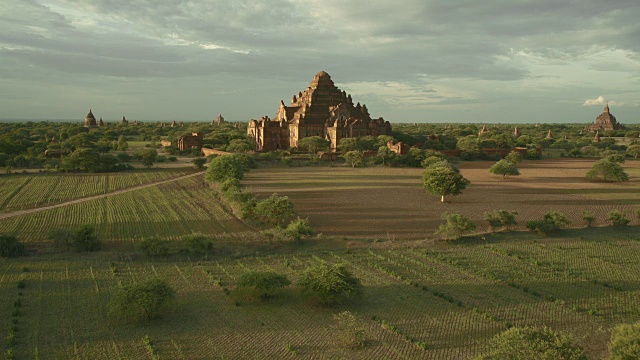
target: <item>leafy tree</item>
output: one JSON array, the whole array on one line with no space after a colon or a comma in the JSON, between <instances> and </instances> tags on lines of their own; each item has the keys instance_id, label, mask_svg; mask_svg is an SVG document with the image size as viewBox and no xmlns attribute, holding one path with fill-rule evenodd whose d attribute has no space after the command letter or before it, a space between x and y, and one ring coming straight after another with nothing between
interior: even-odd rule
<instances>
[{"instance_id":1,"label":"leafy tree","mask_svg":"<svg viewBox=\"0 0 640 360\"><path fill-rule=\"evenodd\" d=\"M241 156L233 154L235 155L226 155L213 158L210 163L206 175L206 179L211 182L222 182L228 179L232 178L240 180L242 179L247 168Z\"/></svg>"},{"instance_id":2,"label":"leafy tree","mask_svg":"<svg viewBox=\"0 0 640 360\"><path fill-rule=\"evenodd\" d=\"M485 212L483 215L484 220L489 224L489 227L492 232L495 232L496 228L502 227L505 231L510 231L511 226L517 225L515 218L519 212L515 211L510 211L502 209L491 212Z\"/></svg>"},{"instance_id":3,"label":"leafy tree","mask_svg":"<svg viewBox=\"0 0 640 360\"><path fill-rule=\"evenodd\" d=\"M475 358L477 360L503 360L507 359L530 360L588 360L581 348L573 343L573 339L569 335L557 332L547 327L540 328L528 327L521 328L513 327L494 337L489 344L489 351Z\"/></svg>"},{"instance_id":4,"label":"leafy tree","mask_svg":"<svg viewBox=\"0 0 640 360\"><path fill-rule=\"evenodd\" d=\"M426 168L431 166L439 162L444 162L444 165L447 165L449 163L443 155L442 156L432 155L433 156L429 156L423 160L422 159L421 166Z\"/></svg>"},{"instance_id":5,"label":"leafy tree","mask_svg":"<svg viewBox=\"0 0 640 360\"><path fill-rule=\"evenodd\" d=\"M258 218L260 220L266 224L274 226L280 226L289 218L295 214L292 203L287 196L279 196L274 193L269 197L257 202L254 211L254 213Z\"/></svg>"},{"instance_id":6,"label":"leafy tree","mask_svg":"<svg viewBox=\"0 0 640 360\"><path fill-rule=\"evenodd\" d=\"M285 233L295 241L297 242L301 240L302 236L311 236L315 234L308 219L303 219L299 217L295 220L291 221L285 230Z\"/></svg>"},{"instance_id":7,"label":"leafy tree","mask_svg":"<svg viewBox=\"0 0 640 360\"><path fill-rule=\"evenodd\" d=\"M203 157L197 157L193 159L192 162L196 167L198 169L202 169L204 166L207 160Z\"/></svg>"},{"instance_id":8,"label":"leafy tree","mask_svg":"<svg viewBox=\"0 0 640 360\"><path fill-rule=\"evenodd\" d=\"M521 175L515 164L508 160L503 159L495 163L489 170L490 173L498 175L502 175L504 179L509 176L516 176Z\"/></svg>"},{"instance_id":9,"label":"leafy tree","mask_svg":"<svg viewBox=\"0 0 640 360\"><path fill-rule=\"evenodd\" d=\"M170 286L166 280L157 278L123 286L116 289L108 305L110 315L118 320L126 322L132 322L147 321L156 318L175 296L175 292Z\"/></svg>"},{"instance_id":10,"label":"leafy tree","mask_svg":"<svg viewBox=\"0 0 640 360\"><path fill-rule=\"evenodd\" d=\"M596 217L590 211L586 210L582 212L583 216L583 219L587 225L587 227L592 227L596 220Z\"/></svg>"},{"instance_id":11,"label":"leafy tree","mask_svg":"<svg viewBox=\"0 0 640 360\"><path fill-rule=\"evenodd\" d=\"M89 252L99 250L101 247L101 242L98 238L95 232L95 228L90 225L83 225L74 230L73 242L73 246L76 251L83 252Z\"/></svg>"},{"instance_id":12,"label":"leafy tree","mask_svg":"<svg viewBox=\"0 0 640 360\"><path fill-rule=\"evenodd\" d=\"M47 235L48 239L54 243L54 247L58 248L62 248L65 250L70 250L73 246L75 235L73 230L60 228L56 228L50 230Z\"/></svg>"},{"instance_id":13,"label":"leafy tree","mask_svg":"<svg viewBox=\"0 0 640 360\"><path fill-rule=\"evenodd\" d=\"M611 339L608 346L611 360L625 360L640 359L640 323L633 324L621 324L613 328L611 332Z\"/></svg>"},{"instance_id":14,"label":"leafy tree","mask_svg":"<svg viewBox=\"0 0 640 360\"><path fill-rule=\"evenodd\" d=\"M353 167L359 166L363 164L364 162L364 156L362 152L360 151L350 151L346 153L343 156L347 163L348 163Z\"/></svg>"},{"instance_id":15,"label":"leafy tree","mask_svg":"<svg viewBox=\"0 0 640 360\"><path fill-rule=\"evenodd\" d=\"M238 281L236 291L240 294L245 294L262 299L265 299L273 296L277 291L290 285L291 283L286 276L270 271L265 271L261 272L257 271L250 271L241 275Z\"/></svg>"},{"instance_id":16,"label":"leafy tree","mask_svg":"<svg viewBox=\"0 0 640 360\"><path fill-rule=\"evenodd\" d=\"M13 236L5 235L0 235L0 257L6 257L4 258L12 257L16 257L24 255L26 253L26 249L25 244L19 241L17 237Z\"/></svg>"},{"instance_id":17,"label":"leafy tree","mask_svg":"<svg viewBox=\"0 0 640 360\"><path fill-rule=\"evenodd\" d=\"M305 150L311 154L316 154L319 150L323 150L329 148L330 142L326 140L319 136L312 136L310 137L306 137L300 140L298 144L298 147Z\"/></svg>"},{"instance_id":18,"label":"leafy tree","mask_svg":"<svg viewBox=\"0 0 640 360\"><path fill-rule=\"evenodd\" d=\"M638 158L638 157L640 154L640 145L630 145L627 149L626 153L634 158Z\"/></svg>"},{"instance_id":19,"label":"leafy tree","mask_svg":"<svg viewBox=\"0 0 640 360\"><path fill-rule=\"evenodd\" d=\"M382 164L383 166L389 164L395 158L396 154L389 149L386 145L379 147L376 156Z\"/></svg>"},{"instance_id":20,"label":"leafy tree","mask_svg":"<svg viewBox=\"0 0 640 360\"><path fill-rule=\"evenodd\" d=\"M450 164L442 162L438 162L428 167L427 167L423 173L423 184L426 191L432 194L441 196L441 202L444 202L445 195L459 195L466 187L471 182L462 176L457 168Z\"/></svg>"},{"instance_id":21,"label":"leafy tree","mask_svg":"<svg viewBox=\"0 0 640 360\"><path fill-rule=\"evenodd\" d=\"M205 255L209 253L213 248L213 242L210 237L200 233L192 233L194 234L187 235L184 239L190 251L195 254L200 255Z\"/></svg>"},{"instance_id":22,"label":"leafy tree","mask_svg":"<svg viewBox=\"0 0 640 360\"><path fill-rule=\"evenodd\" d=\"M138 248L148 256L151 257L166 257L169 253L169 246L170 242L167 240L162 240L156 236L152 237L145 238L138 244Z\"/></svg>"},{"instance_id":23,"label":"leafy tree","mask_svg":"<svg viewBox=\"0 0 640 360\"><path fill-rule=\"evenodd\" d=\"M628 181L629 179L628 175L624 170L618 163L610 161L610 160L606 158L596 161L590 170L588 171L586 176L591 179L601 178L600 177L606 181Z\"/></svg>"},{"instance_id":24,"label":"leafy tree","mask_svg":"<svg viewBox=\"0 0 640 360\"><path fill-rule=\"evenodd\" d=\"M599 156L603 159L606 159L612 162L616 163L621 164L625 162L625 157L624 153L613 150L608 150L608 149L601 152Z\"/></svg>"},{"instance_id":25,"label":"leafy tree","mask_svg":"<svg viewBox=\"0 0 640 360\"><path fill-rule=\"evenodd\" d=\"M555 211L551 211L544 215L543 220L532 220L527 222L526 226L529 230L538 232L543 235L560 230L561 228L566 226L570 224L570 222L561 212Z\"/></svg>"},{"instance_id":26,"label":"leafy tree","mask_svg":"<svg viewBox=\"0 0 640 360\"><path fill-rule=\"evenodd\" d=\"M343 346L350 349L363 348L366 346L365 335L365 330L358 322L354 314L349 311L343 311L333 315L335 329Z\"/></svg>"},{"instance_id":27,"label":"leafy tree","mask_svg":"<svg viewBox=\"0 0 640 360\"><path fill-rule=\"evenodd\" d=\"M253 150L255 150L255 146L253 143L246 139L232 139L226 149L226 151L231 152L237 152L235 153L245 152Z\"/></svg>"},{"instance_id":28,"label":"leafy tree","mask_svg":"<svg viewBox=\"0 0 640 360\"><path fill-rule=\"evenodd\" d=\"M362 285L359 279L355 277L341 264L331 265L322 263L311 266L304 270L298 281L297 285L302 293L304 295L324 306L333 306L339 304L346 298L352 298L362 294Z\"/></svg>"},{"instance_id":29,"label":"leafy tree","mask_svg":"<svg viewBox=\"0 0 640 360\"><path fill-rule=\"evenodd\" d=\"M456 148L473 156L477 155L480 150L480 146L477 137L473 136L467 136L458 139L456 146Z\"/></svg>"},{"instance_id":30,"label":"leafy tree","mask_svg":"<svg viewBox=\"0 0 640 360\"><path fill-rule=\"evenodd\" d=\"M126 151L128 148L128 143L124 135L120 135L118 141L117 146L117 150L122 151Z\"/></svg>"},{"instance_id":31,"label":"leafy tree","mask_svg":"<svg viewBox=\"0 0 640 360\"><path fill-rule=\"evenodd\" d=\"M623 213L618 210L612 210L608 215L608 220L611 222L612 226L627 226L630 222L630 220L626 218L624 213Z\"/></svg>"},{"instance_id":32,"label":"leafy tree","mask_svg":"<svg viewBox=\"0 0 640 360\"><path fill-rule=\"evenodd\" d=\"M343 138L341 139L340 139L337 147L340 152L340 153L345 154L350 151L355 151L359 150L358 142L358 138Z\"/></svg>"},{"instance_id":33,"label":"leafy tree","mask_svg":"<svg viewBox=\"0 0 640 360\"><path fill-rule=\"evenodd\" d=\"M141 152L141 157L142 157L141 161L143 165L144 166L148 168L152 167L157 158L158 154L156 150L154 149L146 149Z\"/></svg>"},{"instance_id":34,"label":"leafy tree","mask_svg":"<svg viewBox=\"0 0 640 360\"><path fill-rule=\"evenodd\" d=\"M438 231L437 229L436 234L440 234L445 240L454 240L458 239L466 232L475 230L476 226L470 219L462 215L458 214L451 214L445 213L442 218L446 221L445 224L440 225Z\"/></svg>"},{"instance_id":35,"label":"leafy tree","mask_svg":"<svg viewBox=\"0 0 640 360\"><path fill-rule=\"evenodd\" d=\"M60 165L60 169L64 171L76 171L95 172L99 171L100 155L97 150L90 148L79 148L70 154L70 155L63 158Z\"/></svg>"}]
</instances>

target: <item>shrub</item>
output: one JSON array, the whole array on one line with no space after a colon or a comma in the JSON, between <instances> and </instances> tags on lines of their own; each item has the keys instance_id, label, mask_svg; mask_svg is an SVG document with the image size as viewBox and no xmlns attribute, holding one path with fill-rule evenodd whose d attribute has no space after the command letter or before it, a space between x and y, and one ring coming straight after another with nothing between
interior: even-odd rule
<instances>
[{"instance_id":1,"label":"shrub","mask_svg":"<svg viewBox=\"0 0 640 360\"><path fill-rule=\"evenodd\" d=\"M199 233L194 233L189 235L184 238L190 251L194 254L201 255L205 255L209 253L213 248L213 243L211 239L207 236L203 234Z\"/></svg>"},{"instance_id":2,"label":"shrub","mask_svg":"<svg viewBox=\"0 0 640 360\"><path fill-rule=\"evenodd\" d=\"M505 231L510 231L511 227L517 225L515 218L519 212L515 211L510 211L502 209L491 212L485 212L483 215L484 220L487 222L492 232L495 232L496 228L502 227Z\"/></svg>"},{"instance_id":3,"label":"shrub","mask_svg":"<svg viewBox=\"0 0 640 360\"><path fill-rule=\"evenodd\" d=\"M68 250L73 246L74 240L74 231L67 229L58 228L56 229L51 229L48 233L47 238L54 243L54 247L58 248L62 248Z\"/></svg>"},{"instance_id":4,"label":"shrub","mask_svg":"<svg viewBox=\"0 0 640 360\"><path fill-rule=\"evenodd\" d=\"M16 257L24 255L26 252L26 248L24 244L19 241L17 237L13 236L5 235L0 235L0 256L5 258L10 257Z\"/></svg>"},{"instance_id":5,"label":"shrub","mask_svg":"<svg viewBox=\"0 0 640 360\"><path fill-rule=\"evenodd\" d=\"M544 235L560 230L561 228L570 224L570 222L561 212L555 211L551 211L546 214L542 220L533 220L527 222L526 226L529 230L538 232L542 235Z\"/></svg>"},{"instance_id":6,"label":"shrub","mask_svg":"<svg viewBox=\"0 0 640 360\"><path fill-rule=\"evenodd\" d=\"M458 214L451 214L445 213L443 217L447 223L440 225L440 226L436 233L442 235L443 239L448 240L453 240L457 239L461 237L463 233L475 230L476 226L470 219L462 215Z\"/></svg>"},{"instance_id":7,"label":"shrub","mask_svg":"<svg viewBox=\"0 0 640 360\"><path fill-rule=\"evenodd\" d=\"M630 220L626 218L624 213L623 213L618 210L612 210L608 215L608 219L611 223L612 226L625 226L629 224Z\"/></svg>"},{"instance_id":8,"label":"shrub","mask_svg":"<svg viewBox=\"0 0 640 360\"><path fill-rule=\"evenodd\" d=\"M286 276L269 271L265 272L251 271L241 275L238 281L236 290L238 294L244 294L261 299L265 299L273 296L278 290L290 285L291 283Z\"/></svg>"},{"instance_id":9,"label":"shrub","mask_svg":"<svg viewBox=\"0 0 640 360\"><path fill-rule=\"evenodd\" d=\"M365 332L363 327L359 325L357 319L354 314L349 311L344 311L333 315L333 319L335 324L335 329L339 338L344 346L351 349L359 348L363 348L366 346L365 337Z\"/></svg>"},{"instance_id":10,"label":"shrub","mask_svg":"<svg viewBox=\"0 0 640 360\"><path fill-rule=\"evenodd\" d=\"M592 227L596 220L596 218L590 211L586 210L582 212L583 216L583 219L588 227Z\"/></svg>"},{"instance_id":11,"label":"shrub","mask_svg":"<svg viewBox=\"0 0 640 360\"><path fill-rule=\"evenodd\" d=\"M301 275L297 284L303 295L323 306L333 306L339 304L346 298L352 298L361 295L362 291L362 285L359 279L355 277L342 265L338 264L334 265L330 265L322 263L308 267Z\"/></svg>"},{"instance_id":12,"label":"shrub","mask_svg":"<svg viewBox=\"0 0 640 360\"><path fill-rule=\"evenodd\" d=\"M235 154L231 155L219 156L212 159L206 173L206 180L213 182L223 182L228 179L236 179L240 180L243 178L245 171L249 168L245 166L244 158L240 155Z\"/></svg>"},{"instance_id":13,"label":"shrub","mask_svg":"<svg viewBox=\"0 0 640 360\"><path fill-rule=\"evenodd\" d=\"M73 242L73 246L76 251L83 252L87 252L96 251L101 248L101 242L98 238L95 233L95 228L90 225L81 225L74 233Z\"/></svg>"},{"instance_id":14,"label":"shrub","mask_svg":"<svg viewBox=\"0 0 640 360\"><path fill-rule=\"evenodd\" d=\"M495 336L489 343L489 351L485 354L476 357L476 360L499 360L508 359L531 360L586 360L587 358L582 349L578 346L573 344L572 338L568 335L556 332L547 327L539 328L528 327L520 328L515 327Z\"/></svg>"},{"instance_id":15,"label":"shrub","mask_svg":"<svg viewBox=\"0 0 640 360\"><path fill-rule=\"evenodd\" d=\"M175 297L175 291L171 288L166 280L156 278L134 284L127 285L116 289L108 305L110 315L115 319L126 322L134 322L146 320L150 320L159 316L162 309L166 307L171 299Z\"/></svg>"},{"instance_id":16,"label":"shrub","mask_svg":"<svg viewBox=\"0 0 640 360\"><path fill-rule=\"evenodd\" d=\"M160 239L157 237L150 237L142 240L138 245L139 250L143 252L148 256L153 257L166 257L169 252L169 241Z\"/></svg>"},{"instance_id":17,"label":"shrub","mask_svg":"<svg viewBox=\"0 0 640 360\"><path fill-rule=\"evenodd\" d=\"M613 328L611 332L611 338L609 345L610 359L613 360L640 359L640 323L633 324L621 324Z\"/></svg>"},{"instance_id":18,"label":"shrub","mask_svg":"<svg viewBox=\"0 0 640 360\"><path fill-rule=\"evenodd\" d=\"M299 217L295 220L291 221L285 230L285 233L296 242L300 241L303 236L311 236L315 234L308 219L303 219Z\"/></svg>"},{"instance_id":19,"label":"shrub","mask_svg":"<svg viewBox=\"0 0 640 360\"><path fill-rule=\"evenodd\" d=\"M258 217L259 220L266 224L274 226L280 226L289 218L294 215L293 203L285 196L280 197L276 194L274 194L269 197L257 202L253 213Z\"/></svg>"}]
</instances>

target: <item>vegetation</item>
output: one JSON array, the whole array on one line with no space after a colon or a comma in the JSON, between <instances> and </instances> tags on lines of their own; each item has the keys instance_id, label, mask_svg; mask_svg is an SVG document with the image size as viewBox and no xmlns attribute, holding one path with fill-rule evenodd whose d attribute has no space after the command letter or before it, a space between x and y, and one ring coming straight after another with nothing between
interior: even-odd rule
<instances>
[{"instance_id":1,"label":"vegetation","mask_svg":"<svg viewBox=\"0 0 640 360\"><path fill-rule=\"evenodd\" d=\"M223 182L229 179L234 179L241 180L248 169L245 164L245 162L240 155L227 155L225 156L219 156L212 159L209 165L206 175L206 179L211 182Z\"/></svg>"},{"instance_id":2,"label":"vegetation","mask_svg":"<svg viewBox=\"0 0 640 360\"><path fill-rule=\"evenodd\" d=\"M588 360L582 349L574 344L572 338L565 334L557 332L547 327L538 328L526 327L522 328L514 327L498 335L492 339L489 346L491 350L484 354L475 358L478 360L500 360L507 359L530 360Z\"/></svg>"},{"instance_id":3,"label":"vegetation","mask_svg":"<svg viewBox=\"0 0 640 360\"><path fill-rule=\"evenodd\" d=\"M311 154L315 154L319 151L325 150L330 146L330 142L319 136L313 136L309 137L302 138L299 142L298 147L305 150Z\"/></svg>"},{"instance_id":4,"label":"vegetation","mask_svg":"<svg viewBox=\"0 0 640 360\"><path fill-rule=\"evenodd\" d=\"M299 217L298 218L290 222L288 226L286 227L285 232L293 241L298 242L305 236L314 236L314 231L308 219L303 219Z\"/></svg>"},{"instance_id":5,"label":"vegetation","mask_svg":"<svg viewBox=\"0 0 640 360\"><path fill-rule=\"evenodd\" d=\"M527 222L526 226L529 230L537 232L542 235L546 235L550 233L555 232L566 226L570 224L570 221L565 217L563 213L556 211L551 211L544 215L543 220L532 220Z\"/></svg>"},{"instance_id":6,"label":"vegetation","mask_svg":"<svg viewBox=\"0 0 640 360\"><path fill-rule=\"evenodd\" d=\"M612 226L627 226L630 222L630 220L626 217L624 213L619 211L620 210L612 210L608 215L608 221L610 221Z\"/></svg>"},{"instance_id":7,"label":"vegetation","mask_svg":"<svg viewBox=\"0 0 640 360\"><path fill-rule=\"evenodd\" d=\"M352 275L345 266L340 264L332 265L322 263L306 268L298 280L297 285L303 295L323 306L334 306L341 303L346 299L356 297L362 295L362 285L360 280Z\"/></svg>"},{"instance_id":8,"label":"vegetation","mask_svg":"<svg viewBox=\"0 0 640 360\"><path fill-rule=\"evenodd\" d=\"M591 179L596 179L601 178L606 181L628 181L629 179L628 175L621 166L617 163L612 161L607 158L605 158L595 162L591 169L587 173L587 177Z\"/></svg>"},{"instance_id":9,"label":"vegetation","mask_svg":"<svg viewBox=\"0 0 640 360\"><path fill-rule=\"evenodd\" d=\"M333 319L335 324L335 330L342 345L349 349L354 349L366 347L365 334L365 329L359 324L357 319L353 313L349 311L343 311L333 315Z\"/></svg>"},{"instance_id":10,"label":"vegetation","mask_svg":"<svg viewBox=\"0 0 640 360\"><path fill-rule=\"evenodd\" d=\"M640 358L640 323L635 323L633 324L621 324L613 328L611 332L611 340L609 344L610 360L628 360Z\"/></svg>"},{"instance_id":11,"label":"vegetation","mask_svg":"<svg viewBox=\"0 0 640 360\"><path fill-rule=\"evenodd\" d=\"M593 214L593 213L587 210L586 210L582 212L583 217L582 217L585 222L587 227L592 227L596 220L596 218Z\"/></svg>"},{"instance_id":12,"label":"vegetation","mask_svg":"<svg viewBox=\"0 0 640 360\"><path fill-rule=\"evenodd\" d=\"M490 173L498 175L502 175L504 179L509 176L516 176L520 175L520 173L516 166L516 164L508 160L504 159L494 164L489 170Z\"/></svg>"},{"instance_id":13,"label":"vegetation","mask_svg":"<svg viewBox=\"0 0 640 360\"><path fill-rule=\"evenodd\" d=\"M432 194L441 196L441 202L443 202L446 195L459 195L467 186L470 182L462 176L457 168L450 164L443 161L440 162L437 162L427 167L423 173L423 184L426 191Z\"/></svg>"},{"instance_id":14,"label":"vegetation","mask_svg":"<svg viewBox=\"0 0 640 360\"><path fill-rule=\"evenodd\" d=\"M290 218L295 214L292 203L287 196L279 196L276 194L272 194L271 196L257 202L255 206L254 213L257 218L264 223L273 226L281 226Z\"/></svg>"},{"instance_id":15,"label":"vegetation","mask_svg":"<svg viewBox=\"0 0 640 360\"><path fill-rule=\"evenodd\" d=\"M134 322L147 321L158 317L164 309L175 296L175 292L166 280L156 278L120 287L115 290L108 304L110 315L115 319L125 322Z\"/></svg>"},{"instance_id":16,"label":"vegetation","mask_svg":"<svg viewBox=\"0 0 640 360\"><path fill-rule=\"evenodd\" d=\"M465 232L469 232L475 230L476 226L470 219L466 217L459 214L452 214L444 213L443 218L446 222L440 226L436 233L442 236L446 240L452 240L459 239Z\"/></svg>"},{"instance_id":17,"label":"vegetation","mask_svg":"<svg viewBox=\"0 0 640 360\"><path fill-rule=\"evenodd\" d=\"M497 228L501 228L506 231L510 231L512 226L518 225L515 219L519 212L515 211L510 211L501 209L491 212L485 212L483 216L484 219L488 224L491 232L495 232Z\"/></svg>"},{"instance_id":18,"label":"vegetation","mask_svg":"<svg viewBox=\"0 0 640 360\"><path fill-rule=\"evenodd\" d=\"M346 152L343 156L345 160L350 166L356 168L354 167L360 166L364 164L364 156L362 152L360 151L348 151L350 152Z\"/></svg>"},{"instance_id":19,"label":"vegetation","mask_svg":"<svg viewBox=\"0 0 640 360\"><path fill-rule=\"evenodd\" d=\"M261 299L266 299L275 295L277 291L290 285L291 283L286 276L287 275L278 274L272 271L250 271L241 275L237 284L236 292L243 295Z\"/></svg>"},{"instance_id":20,"label":"vegetation","mask_svg":"<svg viewBox=\"0 0 640 360\"><path fill-rule=\"evenodd\" d=\"M0 235L0 256L5 258L10 257L16 257L24 255L26 251L25 245L18 240L15 236L4 235Z\"/></svg>"}]
</instances>

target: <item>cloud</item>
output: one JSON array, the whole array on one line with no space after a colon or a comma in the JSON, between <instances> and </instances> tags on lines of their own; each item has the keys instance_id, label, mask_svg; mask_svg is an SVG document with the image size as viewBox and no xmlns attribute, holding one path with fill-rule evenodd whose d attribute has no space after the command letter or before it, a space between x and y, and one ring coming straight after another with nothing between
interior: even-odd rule
<instances>
[{"instance_id":1,"label":"cloud","mask_svg":"<svg viewBox=\"0 0 640 360\"><path fill-rule=\"evenodd\" d=\"M582 106L590 106L603 105L605 104L605 100L603 96L598 96L597 98L593 99L589 99L585 100Z\"/></svg>"}]
</instances>

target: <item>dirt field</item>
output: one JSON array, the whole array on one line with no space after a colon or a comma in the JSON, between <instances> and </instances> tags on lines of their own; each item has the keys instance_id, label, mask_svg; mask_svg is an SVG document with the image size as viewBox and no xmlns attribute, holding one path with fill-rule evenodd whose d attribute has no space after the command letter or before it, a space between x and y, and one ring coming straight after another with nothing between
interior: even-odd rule
<instances>
[{"instance_id":1,"label":"dirt field","mask_svg":"<svg viewBox=\"0 0 640 360\"><path fill-rule=\"evenodd\" d=\"M368 168L325 167L281 168L254 170L247 174L243 182L255 192L261 195L277 194L290 196L300 216L308 217L318 232L328 235L392 239L422 239L433 237L433 232L441 222L443 212L461 213L475 221L480 232L487 228L481 218L484 212L500 209L518 210L518 228L523 229L526 221L540 218L549 210L559 210L570 218L574 227L583 227L582 212L589 209L597 218L596 225L606 225L607 214L614 209L619 209L632 219L632 225L640 223L634 213L640 206L640 161L628 161L623 165L632 180L624 183L613 183L590 181L584 176L595 160L589 159L553 159L541 161L524 161L519 165L521 176L504 179L500 176L489 174L487 170L494 162L468 162L460 165L461 173L472 182L461 196L447 197L445 205L439 202L439 197L428 194L423 190L421 182L422 169L372 167Z\"/></svg>"}]
</instances>

